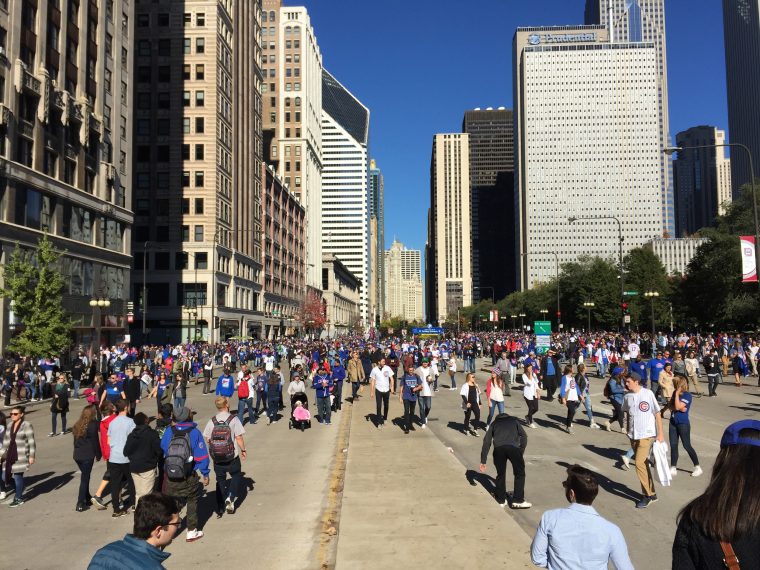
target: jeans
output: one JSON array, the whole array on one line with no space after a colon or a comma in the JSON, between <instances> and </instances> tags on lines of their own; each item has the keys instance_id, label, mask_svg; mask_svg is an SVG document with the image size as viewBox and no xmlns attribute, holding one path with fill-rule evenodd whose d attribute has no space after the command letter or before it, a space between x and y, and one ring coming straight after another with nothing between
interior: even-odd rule
<instances>
[{"instance_id":1,"label":"jeans","mask_svg":"<svg viewBox=\"0 0 760 570\"><path fill-rule=\"evenodd\" d=\"M613 413L609 421L611 423L618 421L620 427L622 431L623 428L623 422L624 416L622 410L622 405L614 399L611 399L610 401L613 407Z\"/></svg>"},{"instance_id":2,"label":"jeans","mask_svg":"<svg viewBox=\"0 0 760 570\"><path fill-rule=\"evenodd\" d=\"M384 392L375 389L376 409L376 417L379 425L382 425L388 417L388 411L389 403L390 391ZM383 413L381 414L381 404Z\"/></svg>"},{"instance_id":3,"label":"jeans","mask_svg":"<svg viewBox=\"0 0 760 570\"><path fill-rule=\"evenodd\" d=\"M258 417L259 413L259 410L266 411L267 407L266 399L265 397L265 393L257 391L256 393L255 412Z\"/></svg>"},{"instance_id":4,"label":"jeans","mask_svg":"<svg viewBox=\"0 0 760 570\"><path fill-rule=\"evenodd\" d=\"M247 407L248 413L248 419L250 424L255 424L257 420L255 414L254 415L253 399L249 397L250 398L243 398L238 400L238 411L237 416L242 425L244 422L244 415Z\"/></svg>"},{"instance_id":5,"label":"jeans","mask_svg":"<svg viewBox=\"0 0 760 570\"><path fill-rule=\"evenodd\" d=\"M524 398L526 402L528 408L528 412L526 418L528 424L533 424L533 416L538 410L538 397L531 400Z\"/></svg>"},{"instance_id":6,"label":"jeans","mask_svg":"<svg viewBox=\"0 0 760 570\"><path fill-rule=\"evenodd\" d=\"M87 460L76 460L77 465L81 473L77 503L88 503L90 495L89 492L89 487L92 469L94 464L94 459Z\"/></svg>"},{"instance_id":7,"label":"jeans","mask_svg":"<svg viewBox=\"0 0 760 570\"><path fill-rule=\"evenodd\" d=\"M495 409L498 408L500 414L504 413L504 401L495 401L491 400L490 402L488 418L486 423L490 425L492 419L494 414Z\"/></svg>"},{"instance_id":8,"label":"jeans","mask_svg":"<svg viewBox=\"0 0 760 570\"><path fill-rule=\"evenodd\" d=\"M409 431L412 427L413 418L416 405L416 401L403 399L404 409L405 431Z\"/></svg>"},{"instance_id":9,"label":"jeans","mask_svg":"<svg viewBox=\"0 0 760 570\"><path fill-rule=\"evenodd\" d=\"M278 412L279 406L279 393L275 390L268 398L267 406L267 410L268 416L271 421L275 421ZM328 398L328 404L329 402L329 396Z\"/></svg>"},{"instance_id":10,"label":"jeans","mask_svg":"<svg viewBox=\"0 0 760 570\"><path fill-rule=\"evenodd\" d=\"M357 395L360 387L360 385L359 381L355 381L351 383L352 391L352 402L353 402L357 399Z\"/></svg>"},{"instance_id":11,"label":"jeans","mask_svg":"<svg viewBox=\"0 0 760 570\"><path fill-rule=\"evenodd\" d=\"M224 506L226 499L229 498L234 502L238 497L239 490L242 479L242 471L240 458L238 457L227 463L214 463L214 471L216 478L216 488L215 495L217 508L220 509ZM226 474L230 474L230 479L228 483Z\"/></svg>"},{"instance_id":12,"label":"jeans","mask_svg":"<svg viewBox=\"0 0 760 570\"><path fill-rule=\"evenodd\" d=\"M334 410L337 411L341 410L342 390L343 382L336 382L334 385L334 393L333 391L334 399Z\"/></svg>"},{"instance_id":13,"label":"jeans","mask_svg":"<svg viewBox=\"0 0 760 570\"><path fill-rule=\"evenodd\" d=\"M204 375L203 394L208 394L211 390L210 385L211 381L211 377L210 374L208 374L204 373Z\"/></svg>"},{"instance_id":14,"label":"jeans","mask_svg":"<svg viewBox=\"0 0 760 570\"><path fill-rule=\"evenodd\" d=\"M419 408L420 424L427 424L427 417L429 413L431 408L432 398L431 396L418 396Z\"/></svg>"},{"instance_id":15,"label":"jeans","mask_svg":"<svg viewBox=\"0 0 760 570\"><path fill-rule=\"evenodd\" d=\"M603 377L607 375L608 364L600 360L597 365L598 369L598 373L599 377Z\"/></svg>"},{"instance_id":16,"label":"jeans","mask_svg":"<svg viewBox=\"0 0 760 570\"><path fill-rule=\"evenodd\" d=\"M329 394L327 397L317 397L317 407L320 420L321 423L326 423L330 422L331 415L330 402Z\"/></svg>"},{"instance_id":17,"label":"jeans","mask_svg":"<svg viewBox=\"0 0 760 570\"><path fill-rule=\"evenodd\" d=\"M523 452L520 448L512 446L505 445L494 448L493 455L493 459L497 474L495 495L498 502L503 504L506 500L506 466L508 459L511 463L515 480L513 498L513 502L520 503L524 501L525 469L525 465L523 457Z\"/></svg>"},{"instance_id":18,"label":"jeans","mask_svg":"<svg viewBox=\"0 0 760 570\"><path fill-rule=\"evenodd\" d=\"M176 411L181 409L185 405L186 399L185 397L175 397L174 400L174 410Z\"/></svg>"},{"instance_id":19,"label":"jeans","mask_svg":"<svg viewBox=\"0 0 760 570\"><path fill-rule=\"evenodd\" d=\"M73 398L75 399L79 399L79 393L81 381L81 378L74 378L73 381Z\"/></svg>"},{"instance_id":20,"label":"jeans","mask_svg":"<svg viewBox=\"0 0 760 570\"><path fill-rule=\"evenodd\" d=\"M67 413L65 412L51 412L52 433L56 433L57 423L57 415L60 413L61 417L61 421L62 433L66 431L67 419Z\"/></svg>"},{"instance_id":21,"label":"jeans","mask_svg":"<svg viewBox=\"0 0 760 570\"><path fill-rule=\"evenodd\" d=\"M126 479L130 495L134 498L135 493L134 486L129 467L129 463L115 463L108 461L108 467L111 477L111 493L114 512L117 512L122 508L120 507L121 499L122 484Z\"/></svg>"},{"instance_id":22,"label":"jeans","mask_svg":"<svg viewBox=\"0 0 760 570\"><path fill-rule=\"evenodd\" d=\"M719 383L719 374L707 374L708 382L708 394L715 396L716 394L717 387Z\"/></svg>"},{"instance_id":23,"label":"jeans","mask_svg":"<svg viewBox=\"0 0 760 570\"><path fill-rule=\"evenodd\" d=\"M697 455L690 442L690 424L675 424L672 420L669 424L669 437L671 456L671 466L676 468L679 459L678 446L678 440L680 439L683 446L695 467L699 465L699 460Z\"/></svg>"},{"instance_id":24,"label":"jeans","mask_svg":"<svg viewBox=\"0 0 760 570\"><path fill-rule=\"evenodd\" d=\"M590 394L586 394L583 402L585 407L586 414L589 420L590 425L594 423L593 415L592 406L590 398Z\"/></svg>"},{"instance_id":25,"label":"jeans","mask_svg":"<svg viewBox=\"0 0 760 570\"><path fill-rule=\"evenodd\" d=\"M580 404L580 401L567 401L567 409L566 426L568 429L571 427L574 416Z\"/></svg>"},{"instance_id":26,"label":"jeans","mask_svg":"<svg viewBox=\"0 0 760 570\"><path fill-rule=\"evenodd\" d=\"M451 388L456 388L456 382L455 377L456 373L451 371L449 372Z\"/></svg>"},{"instance_id":27,"label":"jeans","mask_svg":"<svg viewBox=\"0 0 760 570\"><path fill-rule=\"evenodd\" d=\"M509 374L506 372L502 372L500 376L503 383L503 393L505 397L511 397L511 391Z\"/></svg>"},{"instance_id":28,"label":"jeans","mask_svg":"<svg viewBox=\"0 0 760 570\"><path fill-rule=\"evenodd\" d=\"M653 381L655 380L651 381L651 388L650 386L651 391L655 394L656 397L659 386L659 381Z\"/></svg>"}]
</instances>

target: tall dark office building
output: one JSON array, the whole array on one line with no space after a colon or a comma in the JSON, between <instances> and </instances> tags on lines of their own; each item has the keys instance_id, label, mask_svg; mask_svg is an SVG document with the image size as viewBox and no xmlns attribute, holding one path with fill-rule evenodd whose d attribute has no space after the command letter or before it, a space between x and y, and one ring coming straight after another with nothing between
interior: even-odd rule
<instances>
[{"instance_id":1,"label":"tall dark office building","mask_svg":"<svg viewBox=\"0 0 760 570\"><path fill-rule=\"evenodd\" d=\"M470 135L470 179L472 195L471 219L472 229L472 252L473 302L488 298L501 299L514 290L515 279L514 272L515 262L514 258L513 233L509 231L508 222L513 219L514 157L513 111L505 108L478 110L465 111L462 130Z\"/></svg>"},{"instance_id":2,"label":"tall dark office building","mask_svg":"<svg viewBox=\"0 0 760 570\"><path fill-rule=\"evenodd\" d=\"M716 216L725 212L724 206L731 201L731 184L730 159L725 158L725 148L718 146L725 144L725 132L713 126L698 126L676 134L676 146L683 147L674 163L674 174L676 197L676 237L687 237L701 229L713 225Z\"/></svg>"},{"instance_id":3,"label":"tall dark office building","mask_svg":"<svg viewBox=\"0 0 760 570\"><path fill-rule=\"evenodd\" d=\"M724 34L730 142L745 144L749 148L755 165L760 164L760 88L760 77L757 72L760 61L760 0L723 0ZM750 165L745 152L737 148L731 155L731 164L733 188L737 189L750 181Z\"/></svg>"}]
</instances>

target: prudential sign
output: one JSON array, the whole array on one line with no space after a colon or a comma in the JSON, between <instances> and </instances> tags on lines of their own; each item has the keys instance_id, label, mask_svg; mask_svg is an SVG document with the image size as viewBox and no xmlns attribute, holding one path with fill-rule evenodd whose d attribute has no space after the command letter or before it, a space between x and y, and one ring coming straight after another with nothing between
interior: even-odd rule
<instances>
[{"instance_id":1,"label":"prudential sign","mask_svg":"<svg viewBox=\"0 0 760 570\"><path fill-rule=\"evenodd\" d=\"M584 34L530 34L527 39L529 45L551 44L570 43L595 42L597 41L597 33L586 33Z\"/></svg>"}]
</instances>

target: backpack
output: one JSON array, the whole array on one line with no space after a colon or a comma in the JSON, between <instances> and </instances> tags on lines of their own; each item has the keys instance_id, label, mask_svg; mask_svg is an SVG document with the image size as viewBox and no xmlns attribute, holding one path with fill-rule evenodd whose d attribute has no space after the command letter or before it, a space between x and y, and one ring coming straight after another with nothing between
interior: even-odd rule
<instances>
[{"instance_id":1,"label":"backpack","mask_svg":"<svg viewBox=\"0 0 760 570\"><path fill-rule=\"evenodd\" d=\"M250 394L248 381L248 377L243 377L240 382L238 388L238 395L239 399L245 399L249 398Z\"/></svg>"},{"instance_id":2,"label":"backpack","mask_svg":"<svg viewBox=\"0 0 760 570\"><path fill-rule=\"evenodd\" d=\"M604 397L609 399L611 396L611 389L610 382L613 382L612 378L610 378L605 385L603 391L603 395Z\"/></svg>"},{"instance_id":3,"label":"backpack","mask_svg":"<svg viewBox=\"0 0 760 570\"><path fill-rule=\"evenodd\" d=\"M209 453L216 463L227 463L232 461L235 457L235 445L233 440L232 431L229 423L233 416L230 416L226 421L220 422L216 417L212 417L213 427L209 441Z\"/></svg>"},{"instance_id":4,"label":"backpack","mask_svg":"<svg viewBox=\"0 0 760 570\"><path fill-rule=\"evenodd\" d=\"M170 480L179 481L187 479L193 471L193 461L187 461L193 457L193 454L188 431L181 431L171 426L172 433L172 437L169 443L164 462L164 470Z\"/></svg>"}]
</instances>

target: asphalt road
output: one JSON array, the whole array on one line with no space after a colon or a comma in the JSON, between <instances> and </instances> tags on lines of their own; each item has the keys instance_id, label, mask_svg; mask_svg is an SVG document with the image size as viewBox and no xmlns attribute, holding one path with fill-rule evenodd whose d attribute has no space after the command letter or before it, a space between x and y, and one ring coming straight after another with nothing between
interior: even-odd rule
<instances>
[{"instance_id":1,"label":"asphalt road","mask_svg":"<svg viewBox=\"0 0 760 570\"><path fill-rule=\"evenodd\" d=\"M723 429L734 420L757 418L760 411L760 390L757 386L757 378L749 377L743 388L736 388L731 380L719 387L717 398L695 398L691 413L693 445L705 474L697 478L691 478L692 464L682 447L679 452L678 474L669 488L655 484L659 500L643 511L635 508L641 489L634 469L623 470L620 457L628 448L628 437L618 431L590 430L583 406L576 412L573 436L564 432L566 408L556 400L552 403L541 401L535 420L539 427L527 430L529 440L526 452L526 499L534 504L530 510L508 511L532 537L544 510L567 505L561 483L566 477L565 470L568 465L577 463L594 471L599 475L601 489L594 505L601 515L620 526L626 538L631 558L636 568L670 568L672 542L676 528L676 517L680 509L707 486ZM488 477L472 476L479 466L483 432L479 430L480 438L462 434L463 420L459 391L449 391L445 387L435 393L428 425L444 446L452 448L455 455L469 472L471 483L491 489L495 475L489 452ZM603 381L592 376L591 385L594 416L598 424L610 417L611 406L602 402ZM523 419L527 411L521 390L513 390L511 398L506 398L506 412ZM489 374L477 372L478 383L483 390ZM507 486L510 491L514 481L508 466ZM490 360L478 359L478 369L490 365ZM461 386L465 376L459 372L456 383ZM487 407L482 406L481 419L487 419ZM706 392L706 379L703 375L703 388ZM664 420L667 440L668 421ZM469 483L463 475L462 484Z\"/></svg>"}]
</instances>

